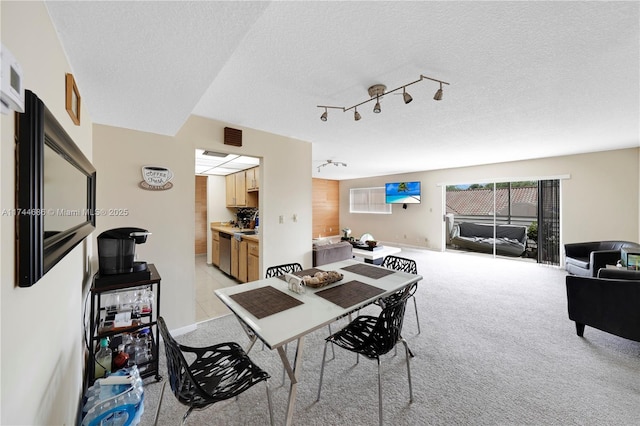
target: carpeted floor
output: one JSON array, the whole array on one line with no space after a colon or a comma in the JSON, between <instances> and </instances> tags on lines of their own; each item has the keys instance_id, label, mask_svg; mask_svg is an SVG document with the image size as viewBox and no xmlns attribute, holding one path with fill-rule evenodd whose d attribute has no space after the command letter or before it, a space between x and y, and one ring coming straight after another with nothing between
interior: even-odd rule
<instances>
[{"instance_id":1,"label":"carpeted floor","mask_svg":"<svg viewBox=\"0 0 640 426\"><path fill-rule=\"evenodd\" d=\"M383 357L383 393L385 424L394 425L636 425L640 420L640 344L587 327L584 339L576 336L574 323L568 320L563 270L520 261L497 259L469 254L445 253L404 249L401 255L415 259L423 279L416 294L422 331L418 335L412 301L407 307L403 334L416 355L411 361L415 401L409 405L404 351ZM378 423L376 362L364 359L355 366L355 355L336 348L336 359L327 363L321 401L315 402L326 328L307 336L305 341L304 360L294 417L294 425L372 425ZM192 414L186 422L191 425L268 425L266 388L261 384L250 389L237 400L226 401ZM178 338L179 342L196 346L234 340L245 346L248 341L234 316L228 315L199 325L198 330ZM258 343L249 354L255 362L270 373L276 424L283 424L289 387L282 385L282 365L276 352L263 350ZM166 387L158 425L177 425L186 410ZM147 378L145 389L145 410L141 425L152 425L161 385ZM163 353L160 359L162 374L167 378ZM378 309L372 306L365 311L377 315Z\"/></svg>"}]
</instances>

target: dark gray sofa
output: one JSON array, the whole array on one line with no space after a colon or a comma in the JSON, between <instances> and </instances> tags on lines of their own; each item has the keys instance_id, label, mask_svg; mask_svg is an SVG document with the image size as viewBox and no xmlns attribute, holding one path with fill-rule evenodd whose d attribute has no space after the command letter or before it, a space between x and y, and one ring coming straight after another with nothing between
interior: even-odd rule
<instances>
[{"instance_id":1,"label":"dark gray sofa","mask_svg":"<svg viewBox=\"0 0 640 426\"><path fill-rule=\"evenodd\" d=\"M342 260L353 259L352 251L353 247L349 242L343 241L339 242L326 244L314 243L312 255L313 263L313 267L314 267Z\"/></svg>"},{"instance_id":2,"label":"dark gray sofa","mask_svg":"<svg viewBox=\"0 0 640 426\"><path fill-rule=\"evenodd\" d=\"M452 236L450 242L454 245L469 250L488 253L493 253L493 245L495 240L496 248L496 254L508 256L520 256L526 251L527 227L522 225L496 225L496 237L494 240L494 227L490 224L486 224L466 222L461 222L454 227Z\"/></svg>"},{"instance_id":3,"label":"dark gray sofa","mask_svg":"<svg viewBox=\"0 0 640 426\"><path fill-rule=\"evenodd\" d=\"M640 245L636 243L627 241L596 241L594 242L586 242L565 244L565 268L570 274L574 275L592 277L596 276L600 268L605 268L607 264L614 266L621 256L620 252L621 248L636 248L640 249Z\"/></svg>"}]
</instances>

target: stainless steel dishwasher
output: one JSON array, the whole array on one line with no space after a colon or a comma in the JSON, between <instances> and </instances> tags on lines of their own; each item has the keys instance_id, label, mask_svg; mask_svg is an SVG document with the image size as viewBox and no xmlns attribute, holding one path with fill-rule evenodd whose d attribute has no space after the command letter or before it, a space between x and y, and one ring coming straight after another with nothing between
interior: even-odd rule
<instances>
[{"instance_id":1,"label":"stainless steel dishwasher","mask_svg":"<svg viewBox=\"0 0 640 426\"><path fill-rule=\"evenodd\" d=\"M223 272L229 275L231 274L231 235L221 232L220 231L219 238L220 260L219 267Z\"/></svg>"}]
</instances>

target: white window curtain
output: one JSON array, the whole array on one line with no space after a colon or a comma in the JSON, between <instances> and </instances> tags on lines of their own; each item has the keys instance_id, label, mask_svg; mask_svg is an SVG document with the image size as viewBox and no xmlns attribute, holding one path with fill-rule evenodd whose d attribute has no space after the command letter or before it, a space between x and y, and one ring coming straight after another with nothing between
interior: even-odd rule
<instances>
[{"instance_id":1,"label":"white window curtain","mask_svg":"<svg viewBox=\"0 0 640 426\"><path fill-rule=\"evenodd\" d=\"M392 208L391 204L386 204L385 199L385 187L374 187L372 188L354 188L350 189L350 213L383 214L392 214Z\"/></svg>"}]
</instances>

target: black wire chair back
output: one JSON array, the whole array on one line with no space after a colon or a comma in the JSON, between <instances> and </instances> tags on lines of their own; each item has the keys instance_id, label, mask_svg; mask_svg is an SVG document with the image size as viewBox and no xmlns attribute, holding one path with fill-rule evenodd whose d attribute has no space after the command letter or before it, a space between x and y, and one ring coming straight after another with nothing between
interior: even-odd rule
<instances>
[{"instance_id":1,"label":"black wire chair back","mask_svg":"<svg viewBox=\"0 0 640 426\"><path fill-rule=\"evenodd\" d=\"M172 391L179 402L189 407L183 418L183 424L193 409L202 409L214 403L234 397L238 395L259 382L266 381L270 376L251 361L244 351L237 343L228 342L200 348L191 347L179 344L170 334L163 318L158 317L158 328L164 342L169 381ZM267 387L270 414L271 410L269 391ZM189 363L185 357L185 353L193 360Z\"/></svg>"},{"instance_id":2,"label":"black wire chair back","mask_svg":"<svg viewBox=\"0 0 640 426\"><path fill-rule=\"evenodd\" d=\"M302 271L302 266L298 263L291 263L287 264L278 265L267 268L265 275L265 278L277 277L285 274L286 273L290 273Z\"/></svg>"},{"instance_id":3,"label":"black wire chair back","mask_svg":"<svg viewBox=\"0 0 640 426\"><path fill-rule=\"evenodd\" d=\"M414 294L418 285L415 283L380 301L383 308L378 317L364 315L358 317L340 331L327 338L331 342L346 349L363 355L371 359L376 359L393 349L397 342L401 340L401 333L407 300Z\"/></svg>"},{"instance_id":4,"label":"black wire chair back","mask_svg":"<svg viewBox=\"0 0 640 426\"><path fill-rule=\"evenodd\" d=\"M416 262L414 260L392 255L387 255L384 259L381 266L393 270L400 271L416 275L418 274ZM419 334L421 332L417 304L415 297L413 298L418 332ZM393 301L387 299L381 302L389 303ZM392 298L395 296L389 296Z\"/></svg>"},{"instance_id":5,"label":"black wire chair back","mask_svg":"<svg viewBox=\"0 0 640 426\"><path fill-rule=\"evenodd\" d=\"M416 262L414 260L392 255L387 255L384 259L381 266L386 268L409 273L414 274L418 274Z\"/></svg>"}]
</instances>

